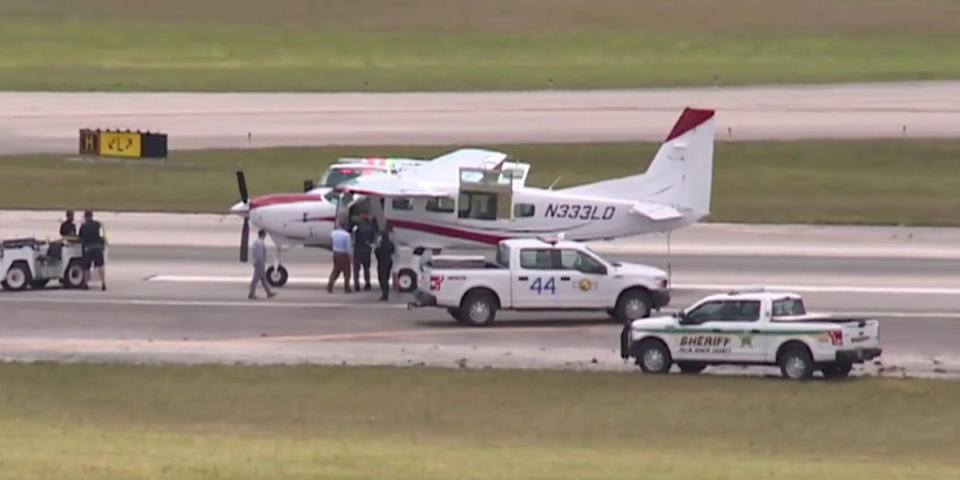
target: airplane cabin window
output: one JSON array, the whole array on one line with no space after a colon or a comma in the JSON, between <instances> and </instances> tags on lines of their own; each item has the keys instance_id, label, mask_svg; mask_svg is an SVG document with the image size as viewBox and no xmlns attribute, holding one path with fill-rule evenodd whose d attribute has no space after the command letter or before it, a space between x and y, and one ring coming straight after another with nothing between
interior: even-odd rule
<instances>
[{"instance_id":1,"label":"airplane cabin window","mask_svg":"<svg viewBox=\"0 0 960 480\"><path fill-rule=\"evenodd\" d=\"M514 218L520 218L533 217L535 214L535 205L519 203L514 205Z\"/></svg>"},{"instance_id":2,"label":"airplane cabin window","mask_svg":"<svg viewBox=\"0 0 960 480\"><path fill-rule=\"evenodd\" d=\"M403 210L408 211L413 209L413 205L411 199L407 198L394 198L391 202L392 210Z\"/></svg>"},{"instance_id":3,"label":"airplane cabin window","mask_svg":"<svg viewBox=\"0 0 960 480\"><path fill-rule=\"evenodd\" d=\"M453 213L456 207L454 199L449 197L441 197L437 198L431 198L427 200L426 207L427 211L439 213Z\"/></svg>"},{"instance_id":4,"label":"airplane cabin window","mask_svg":"<svg viewBox=\"0 0 960 480\"><path fill-rule=\"evenodd\" d=\"M458 215L459 218L464 218L484 220L495 220L497 211L497 197L495 194L483 193L461 193Z\"/></svg>"}]
</instances>

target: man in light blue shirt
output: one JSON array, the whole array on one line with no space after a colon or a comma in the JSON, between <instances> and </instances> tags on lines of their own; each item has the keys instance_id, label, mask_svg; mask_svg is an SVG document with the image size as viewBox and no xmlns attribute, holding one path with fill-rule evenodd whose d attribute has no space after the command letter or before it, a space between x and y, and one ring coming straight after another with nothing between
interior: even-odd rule
<instances>
[{"instance_id":1,"label":"man in light blue shirt","mask_svg":"<svg viewBox=\"0 0 960 480\"><path fill-rule=\"evenodd\" d=\"M254 242L252 250L253 276L251 281L248 299L256 299L255 295L257 284L261 284L269 299L277 294L272 292L269 288L265 272L267 256L265 241L266 231L262 229L258 231L258 239Z\"/></svg>"},{"instance_id":2,"label":"man in light blue shirt","mask_svg":"<svg viewBox=\"0 0 960 480\"><path fill-rule=\"evenodd\" d=\"M333 268L328 281L327 291L332 294L335 283L342 272L344 277L345 293L351 293L350 283L351 275L351 263L350 259L351 241L351 236L341 224L337 223L331 235L333 255Z\"/></svg>"}]
</instances>

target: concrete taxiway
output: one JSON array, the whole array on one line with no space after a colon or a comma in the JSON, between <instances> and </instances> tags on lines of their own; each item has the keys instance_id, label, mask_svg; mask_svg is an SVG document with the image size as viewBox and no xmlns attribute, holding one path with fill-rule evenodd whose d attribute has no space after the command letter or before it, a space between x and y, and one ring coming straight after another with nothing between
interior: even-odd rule
<instances>
[{"instance_id":1,"label":"concrete taxiway","mask_svg":"<svg viewBox=\"0 0 960 480\"><path fill-rule=\"evenodd\" d=\"M960 81L931 82L626 90L450 93L222 94L168 93L44 93L0 92L0 153L76 153L79 128L115 128L168 132L172 149L349 144L467 144L662 140L684 106L694 106L717 109L717 137L727 140L843 138L955 137L960 135Z\"/></svg>"},{"instance_id":2,"label":"concrete taxiway","mask_svg":"<svg viewBox=\"0 0 960 480\"><path fill-rule=\"evenodd\" d=\"M292 250L284 258L293 278L275 300L245 300L249 267L236 261L239 222L234 218L211 215L102 214L111 239L108 292L57 290L0 293L0 358L26 359L281 363L412 364L554 368L625 369L617 354L618 327L600 313L502 313L492 328L457 327L442 309L406 310L402 294L385 303L377 302L375 292L325 293L329 254L321 250ZM861 373L950 377L960 375L960 257L950 248L960 240L960 229L719 225L698 225L672 235L669 257L662 237L651 236L594 245L606 255L670 268L675 291L671 308L685 305L712 291L746 285L777 285L804 293L810 309L880 318L885 353L879 365L870 364ZM57 212L0 212L0 237L8 238L15 225L20 234L42 234L56 227ZM718 372L742 372L739 368L722 368Z\"/></svg>"}]
</instances>

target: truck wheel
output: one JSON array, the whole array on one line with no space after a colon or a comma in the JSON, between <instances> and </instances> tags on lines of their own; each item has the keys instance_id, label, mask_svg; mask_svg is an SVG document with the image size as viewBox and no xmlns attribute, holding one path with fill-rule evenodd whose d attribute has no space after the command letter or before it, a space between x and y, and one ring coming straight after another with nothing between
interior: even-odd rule
<instances>
[{"instance_id":1,"label":"truck wheel","mask_svg":"<svg viewBox=\"0 0 960 480\"><path fill-rule=\"evenodd\" d=\"M835 363L823 367L821 370L824 376L829 379L847 378L852 369L852 364L844 363Z\"/></svg>"},{"instance_id":2,"label":"truck wheel","mask_svg":"<svg viewBox=\"0 0 960 480\"><path fill-rule=\"evenodd\" d=\"M401 269L397 275L397 287L400 292L408 293L417 289L417 273L410 269Z\"/></svg>"},{"instance_id":3,"label":"truck wheel","mask_svg":"<svg viewBox=\"0 0 960 480\"><path fill-rule=\"evenodd\" d=\"M25 262L17 261L11 265L0 284L2 284L3 288L9 290L18 291L26 289L32 280L29 269Z\"/></svg>"},{"instance_id":4,"label":"truck wheel","mask_svg":"<svg viewBox=\"0 0 960 480\"><path fill-rule=\"evenodd\" d=\"M805 346L797 345L789 345L782 351L778 357L778 363L784 378L795 380L804 380L808 379L812 376L814 369L814 364L811 355Z\"/></svg>"},{"instance_id":5,"label":"truck wheel","mask_svg":"<svg viewBox=\"0 0 960 480\"><path fill-rule=\"evenodd\" d=\"M643 372L647 373L664 374L668 372L672 363L672 359L669 350L662 341L651 339L646 339L641 342L638 348L636 360Z\"/></svg>"},{"instance_id":6,"label":"truck wheel","mask_svg":"<svg viewBox=\"0 0 960 480\"><path fill-rule=\"evenodd\" d=\"M682 373L687 374L698 374L702 372L707 366L705 363L693 362L678 362L678 366Z\"/></svg>"},{"instance_id":7,"label":"truck wheel","mask_svg":"<svg viewBox=\"0 0 960 480\"><path fill-rule=\"evenodd\" d=\"M475 291L467 294L461 303L459 310L460 314L459 316L462 322L474 326L486 326L492 324L494 320L497 307L497 303L495 297L487 291Z\"/></svg>"},{"instance_id":8,"label":"truck wheel","mask_svg":"<svg viewBox=\"0 0 960 480\"><path fill-rule=\"evenodd\" d=\"M83 285L84 279L84 269L79 260L72 260L68 265L61 280L62 285L66 288L79 288Z\"/></svg>"},{"instance_id":9,"label":"truck wheel","mask_svg":"<svg viewBox=\"0 0 960 480\"><path fill-rule=\"evenodd\" d=\"M275 269L272 265L266 269L265 274L268 283L274 287L282 287L288 282L288 270L282 265L278 265Z\"/></svg>"},{"instance_id":10,"label":"truck wheel","mask_svg":"<svg viewBox=\"0 0 960 480\"><path fill-rule=\"evenodd\" d=\"M621 294L616 304L614 317L617 321L625 323L636 319L648 317L651 311L651 304L649 296L646 291L638 289L629 290Z\"/></svg>"}]
</instances>

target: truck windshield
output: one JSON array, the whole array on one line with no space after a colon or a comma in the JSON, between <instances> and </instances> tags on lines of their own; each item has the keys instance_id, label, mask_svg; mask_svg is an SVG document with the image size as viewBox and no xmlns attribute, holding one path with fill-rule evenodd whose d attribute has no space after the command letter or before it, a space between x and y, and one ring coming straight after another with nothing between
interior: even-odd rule
<instances>
[{"instance_id":1,"label":"truck windshield","mask_svg":"<svg viewBox=\"0 0 960 480\"><path fill-rule=\"evenodd\" d=\"M802 298L785 298L773 301L772 310L772 316L774 317L803 315L806 314Z\"/></svg>"}]
</instances>

